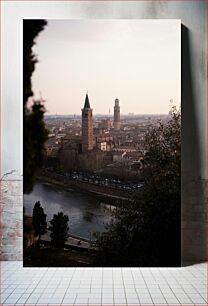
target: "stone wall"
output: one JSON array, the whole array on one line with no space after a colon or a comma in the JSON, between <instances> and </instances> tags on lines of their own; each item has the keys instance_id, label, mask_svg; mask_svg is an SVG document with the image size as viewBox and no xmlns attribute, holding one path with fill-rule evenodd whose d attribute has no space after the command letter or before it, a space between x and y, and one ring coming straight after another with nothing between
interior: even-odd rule
<instances>
[{"instance_id":1,"label":"stone wall","mask_svg":"<svg viewBox=\"0 0 208 306\"><path fill-rule=\"evenodd\" d=\"M0 206L1 204L0 210L1 208L0 223L1 245L0 252L1 260L22 260L22 255L23 239L22 241L23 233L23 224L22 220L23 214L23 209L22 180L1 180L1 201Z\"/></svg>"}]
</instances>

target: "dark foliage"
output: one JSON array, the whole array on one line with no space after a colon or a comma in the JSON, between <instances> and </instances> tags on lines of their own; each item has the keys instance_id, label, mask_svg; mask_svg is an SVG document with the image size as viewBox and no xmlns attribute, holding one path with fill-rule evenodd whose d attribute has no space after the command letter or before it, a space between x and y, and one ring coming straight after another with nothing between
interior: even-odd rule
<instances>
[{"instance_id":1,"label":"dark foliage","mask_svg":"<svg viewBox=\"0 0 208 306\"><path fill-rule=\"evenodd\" d=\"M44 119L43 121L44 113L44 109L43 105L39 102L34 102L32 107L32 111L25 116L24 121L24 193L32 192L33 185L37 174L39 170L43 165L46 157L45 153L45 149L44 145L48 134L45 128Z\"/></svg>"},{"instance_id":2,"label":"dark foliage","mask_svg":"<svg viewBox=\"0 0 208 306\"><path fill-rule=\"evenodd\" d=\"M45 234L47 232L47 228L46 215L39 201L37 201L34 206L33 211L32 222L34 230L34 234L39 237L38 242L39 243L41 235Z\"/></svg>"},{"instance_id":3,"label":"dark foliage","mask_svg":"<svg viewBox=\"0 0 208 306\"><path fill-rule=\"evenodd\" d=\"M45 110L40 100L33 103L32 110L27 107L28 98L33 95L31 81L32 74L34 71L37 60L36 56L33 54L32 47L34 46L36 37L38 36L39 32L43 30L46 24L46 20L24 20L23 25L23 127L24 131L23 158L24 162L23 169L23 176L24 180L23 191L24 193L28 193L32 191L33 186L35 178L39 169L42 167L44 159L44 144L47 138L47 132L44 123L43 118Z\"/></svg>"},{"instance_id":4,"label":"dark foliage","mask_svg":"<svg viewBox=\"0 0 208 306\"><path fill-rule=\"evenodd\" d=\"M24 105L25 105L29 97L33 96L31 81L31 76L35 69L35 65L37 61L37 57L33 54L32 49L35 43L35 40L38 35L44 28L47 23L45 20L31 20L27 19L29 20L23 20L23 97Z\"/></svg>"},{"instance_id":5,"label":"dark foliage","mask_svg":"<svg viewBox=\"0 0 208 306\"><path fill-rule=\"evenodd\" d=\"M66 243L68 237L69 237L68 233L69 229L68 224L69 219L68 216L63 214L63 212L58 212L58 214L54 214L53 219L50 221L51 225L49 228L49 229L51 232L50 236L51 238L51 244L55 247L59 249L63 248L65 243Z\"/></svg>"},{"instance_id":6,"label":"dark foliage","mask_svg":"<svg viewBox=\"0 0 208 306\"><path fill-rule=\"evenodd\" d=\"M107 231L98 237L97 242L100 251L95 265L110 266L180 266L180 230L181 232L180 222L181 218L180 209L181 196L180 179L181 144L180 137L180 113L173 108L171 118L167 124L160 123L158 127L150 130L146 137L146 145L148 152L144 160L144 170L145 184L135 197L133 202L126 206L116 209L114 218L111 223L107 227Z\"/></svg>"}]
</instances>

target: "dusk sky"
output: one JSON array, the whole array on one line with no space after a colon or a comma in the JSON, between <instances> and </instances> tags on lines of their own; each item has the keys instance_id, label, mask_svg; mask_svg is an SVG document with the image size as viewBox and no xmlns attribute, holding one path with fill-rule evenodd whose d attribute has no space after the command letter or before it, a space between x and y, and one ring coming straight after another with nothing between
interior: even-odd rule
<instances>
[{"instance_id":1,"label":"dusk sky","mask_svg":"<svg viewBox=\"0 0 208 306\"><path fill-rule=\"evenodd\" d=\"M84 19L82 20L49 20L48 24L40 34L33 49L38 58L38 63L32 79L35 99L40 97L39 91L46 101L47 114L80 114L83 106L86 92L88 91L90 102L94 114L107 114L110 110L112 115L115 97L120 99L121 113L126 114L130 113L141 114L158 114L167 113L170 109L170 98L175 106L180 106L181 68L180 24L180 20L102 20Z\"/></svg>"}]
</instances>

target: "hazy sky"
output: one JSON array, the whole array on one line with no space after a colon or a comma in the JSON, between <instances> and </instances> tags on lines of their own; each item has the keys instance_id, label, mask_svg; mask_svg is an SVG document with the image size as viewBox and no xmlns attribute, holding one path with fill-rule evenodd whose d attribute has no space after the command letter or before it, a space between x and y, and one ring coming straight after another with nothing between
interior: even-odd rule
<instances>
[{"instance_id":1,"label":"hazy sky","mask_svg":"<svg viewBox=\"0 0 208 306\"><path fill-rule=\"evenodd\" d=\"M113 113L114 100L117 96L120 101L121 113L125 114L132 112L136 114L152 113L167 113L169 109L170 99L173 99L173 104L179 106L180 100L180 20L97 20L89 19L87 20L49 20L45 30L39 34L34 51L39 60L32 78L35 98L39 98L39 91L47 101L45 106L49 114L80 114L84 103L86 91L88 91L90 102L94 113L108 114L109 110Z\"/></svg>"}]
</instances>

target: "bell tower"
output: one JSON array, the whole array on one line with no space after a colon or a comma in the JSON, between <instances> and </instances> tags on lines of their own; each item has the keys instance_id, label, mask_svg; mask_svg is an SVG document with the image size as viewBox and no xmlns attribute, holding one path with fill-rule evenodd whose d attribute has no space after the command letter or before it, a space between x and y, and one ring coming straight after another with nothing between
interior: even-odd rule
<instances>
[{"instance_id":1,"label":"bell tower","mask_svg":"<svg viewBox=\"0 0 208 306\"><path fill-rule=\"evenodd\" d=\"M85 99L84 108L82 108L82 152L85 152L89 150L92 150L94 146L93 135L93 123L92 108L90 108L90 104L88 94L87 92Z\"/></svg>"}]
</instances>

